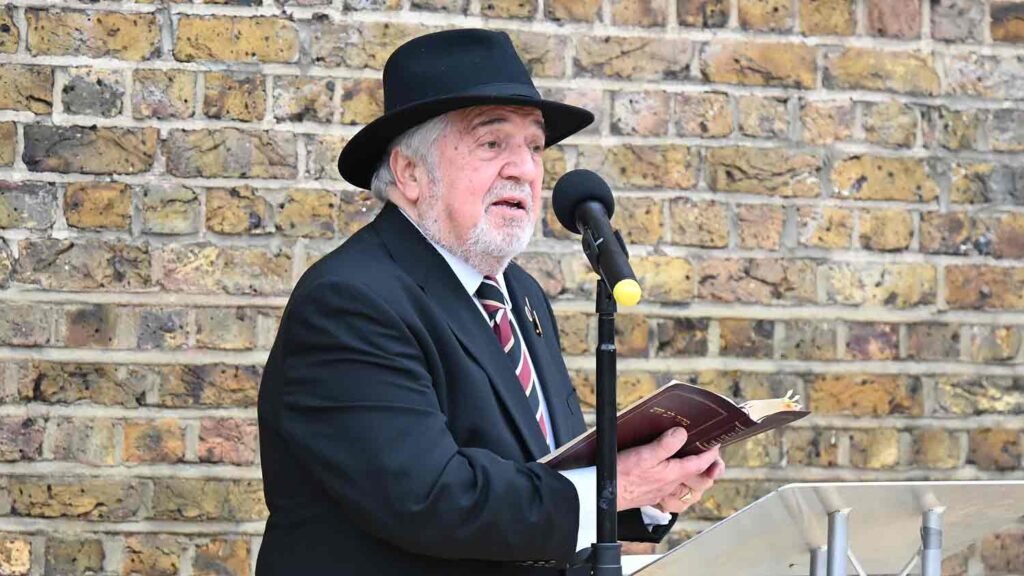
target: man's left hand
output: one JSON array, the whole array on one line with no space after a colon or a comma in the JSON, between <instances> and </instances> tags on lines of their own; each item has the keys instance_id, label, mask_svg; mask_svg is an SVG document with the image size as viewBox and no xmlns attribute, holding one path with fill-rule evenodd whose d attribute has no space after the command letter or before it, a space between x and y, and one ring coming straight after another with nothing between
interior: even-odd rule
<instances>
[{"instance_id":1,"label":"man's left hand","mask_svg":"<svg viewBox=\"0 0 1024 576\"><path fill-rule=\"evenodd\" d=\"M713 486L715 480L724 473L725 465L720 455L716 455L716 459L705 471L680 484L674 491L657 503L656 507L664 512L680 514L700 500L703 494ZM716 446L712 451L718 452L720 448Z\"/></svg>"}]
</instances>

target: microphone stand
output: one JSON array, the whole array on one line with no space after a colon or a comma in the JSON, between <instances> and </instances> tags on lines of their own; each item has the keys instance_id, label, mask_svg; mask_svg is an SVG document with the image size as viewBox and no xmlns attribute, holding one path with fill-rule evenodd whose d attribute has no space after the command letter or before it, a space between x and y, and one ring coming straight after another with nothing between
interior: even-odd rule
<instances>
[{"instance_id":1,"label":"microphone stand","mask_svg":"<svg viewBox=\"0 0 1024 576\"><path fill-rule=\"evenodd\" d=\"M596 309L598 316L598 346L596 356L596 376L597 460L597 542L592 544L592 576L622 576L621 547L617 535L617 426L616 381L617 377L615 335L615 315L617 308L611 289L602 277L597 280ZM600 273L597 256L599 247L589 229L583 229L583 249L596 272ZM616 239L624 246L620 236L616 233Z\"/></svg>"}]
</instances>

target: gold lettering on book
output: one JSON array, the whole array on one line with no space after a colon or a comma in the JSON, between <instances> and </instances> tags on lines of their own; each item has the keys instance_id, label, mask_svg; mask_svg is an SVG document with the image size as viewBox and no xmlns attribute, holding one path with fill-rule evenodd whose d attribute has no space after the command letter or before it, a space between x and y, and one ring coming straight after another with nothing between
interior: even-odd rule
<instances>
[{"instance_id":1,"label":"gold lettering on book","mask_svg":"<svg viewBox=\"0 0 1024 576\"><path fill-rule=\"evenodd\" d=\"M671 411L658 407L653 407L650 411L655 414L667 418L671 418L683 426L687 426L691 423L689 420Z\"/></svg>"},{"instance_id":2,"label":"gold lettering on book","mask_svg":"<svg viewBox=\"0 0 1024 576\"><path fill-rule=\"evenodd\" d=\"M747 430L737 421L734 425L734 429L723 433L710 439L697 443L697 446L700 450L705 451L725 442Z\"/></svg>"}]
</instances>

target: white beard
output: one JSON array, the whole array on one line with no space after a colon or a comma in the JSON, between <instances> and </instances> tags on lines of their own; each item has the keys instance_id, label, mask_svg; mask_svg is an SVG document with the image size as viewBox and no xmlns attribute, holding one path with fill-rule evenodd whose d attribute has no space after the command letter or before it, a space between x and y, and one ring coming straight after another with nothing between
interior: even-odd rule
<instances>
[{"instance_id":1,"label":"white beard","mask_svg":"<svg viewBox=\"0 0 1024 576\"><path fill-rule=\"evenodd\" d=\"M436 185L437 179L431 178L431 190L420 201L418 207L419 225L426 236L479 271L487 275L496 275L502 272L512 258L524 251L532 238L536 224L531 188L528 184L504 180L498 181L488 192L483 201L485 206L505 196L514 196L521 201L530 217L524 221L520 219L509 219L506 226L498 228L491 227L486 211L464 242L460 242L452 236L451 230L444 230L441 221L442 206L440 188Z\"/></svg>"}]
</instances>

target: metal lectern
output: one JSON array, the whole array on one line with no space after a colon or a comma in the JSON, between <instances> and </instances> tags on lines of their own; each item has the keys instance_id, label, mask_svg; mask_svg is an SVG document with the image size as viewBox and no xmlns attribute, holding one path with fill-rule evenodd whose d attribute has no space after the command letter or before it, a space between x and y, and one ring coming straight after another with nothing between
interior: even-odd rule
<instances>
[{"instance_id":1,"label":"metal lectern","mask_svg":"<svg viewBox=\"0 0 1024 576\"><path fill-rule=\"evenodd\" d=\"M637 576L721 575L726 576L788 576L907 575L913 570L925 576L940 576L942 558L962 550L977 539L1016 522L1024 515L1024 481L952 481L944 482L814 483L787 485L762 498L633 573Z\"/></svg>"}]
</instances>

